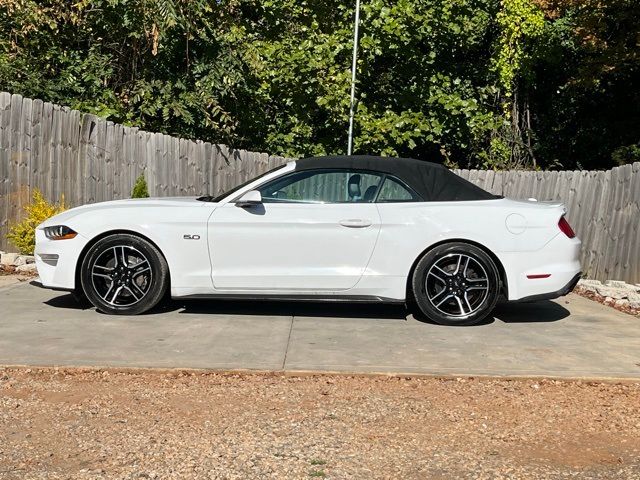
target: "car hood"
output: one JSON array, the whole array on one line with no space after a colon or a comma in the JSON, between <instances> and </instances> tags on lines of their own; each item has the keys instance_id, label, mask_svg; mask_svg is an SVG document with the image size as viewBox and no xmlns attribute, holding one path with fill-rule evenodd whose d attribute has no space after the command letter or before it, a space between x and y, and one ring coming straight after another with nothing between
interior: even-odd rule
<instances>
[{"instance_id":1,"label":"car hood","mask_svg":"<svg viewBox=\"0 0 640 480\"><path fill-rule=\"evenodd\" d=\"M50 218L37 227L40 228L63 224L79 214L94 213L98 214L102 211L106 210L133 209L148 208L152 209L157 208L196 206L212 206L211 202L198 201L196 197L167 197L163 198L154 198L132 199L116 200L84 205L67 210Z\"/></svg>"}]
</instances>

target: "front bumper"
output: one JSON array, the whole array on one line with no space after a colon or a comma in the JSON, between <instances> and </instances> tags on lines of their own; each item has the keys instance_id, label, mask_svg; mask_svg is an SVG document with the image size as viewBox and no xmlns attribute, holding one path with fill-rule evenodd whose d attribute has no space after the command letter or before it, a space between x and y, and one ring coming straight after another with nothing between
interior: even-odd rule
<instances>
[{"instance_id":1,"label":"front bumper","mask_svg":"<svg viewBox=\"0 0 640 480\"><path fill-rule=\"evenodd\" d=\"M74 290L76 287L76 266L79 258L84 248L88 244L88 239L79 234L75 238L66 240L53 240L47 239L42 229L36 229L35 263L43 287L48 288L62 290Z\"/></svg>"}]
</instances>

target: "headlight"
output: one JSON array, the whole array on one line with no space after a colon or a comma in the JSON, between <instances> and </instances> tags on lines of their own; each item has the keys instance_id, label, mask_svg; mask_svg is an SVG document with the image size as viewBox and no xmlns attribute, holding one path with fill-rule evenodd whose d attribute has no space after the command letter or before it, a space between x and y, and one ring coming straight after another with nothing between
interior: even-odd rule
<instances>
[{"instance_id":1,"label":"headlight","mask_svg":"<svg viewBox=\"0 0 640 480\"><path fill-rule=\"evenodd\" d=\"M51 240L60 240L71 239L76 237L77 233L68 227L61 225L59 226L45 227L44 232L46 237Z\"/></svg>"}]
</instances>

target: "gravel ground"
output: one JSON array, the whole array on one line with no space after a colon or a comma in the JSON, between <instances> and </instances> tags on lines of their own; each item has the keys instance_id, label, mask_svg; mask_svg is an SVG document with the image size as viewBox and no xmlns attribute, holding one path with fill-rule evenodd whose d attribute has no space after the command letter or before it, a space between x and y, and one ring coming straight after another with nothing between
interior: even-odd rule
<instances>
[{"instance_id":1,"label":"gravel ground","mask_svg":"<svg viewBox=\"0 0 640 480\"><path fill-rule=\"evenodd\" d=\"M640 478L640 383L604 383L543 380L456 379L330 376L290 376L259 374L61 369L6 369L0 369L0 479L48 478L121 479L160 478L444 478Z\"/></svg>"},{"instance_id":2,"label":"gravel ground","mask_svg":"<svg viewBox=\"0 0 640 480\"><path fill-rule=\"evenodd\" d=\"M16 283L29 281L34 279L38 275L30 274L20 274L15 272L15 267L9 266L0 265L0 288L15 284Z\"/></svg>"}]
</instances>

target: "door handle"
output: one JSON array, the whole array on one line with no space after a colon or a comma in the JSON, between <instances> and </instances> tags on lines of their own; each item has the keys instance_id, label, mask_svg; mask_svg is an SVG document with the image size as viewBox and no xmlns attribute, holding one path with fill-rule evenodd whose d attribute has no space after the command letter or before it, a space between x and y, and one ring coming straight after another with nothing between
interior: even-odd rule
<instances>
[{"instance_id":1,"label":"door handle","mask_svg":"<svg viewBox=\"0 0 640 480\"><path fill-rule=\"evenodd\" d=\"M344 219L339 222L342 226L350 228L364 228L368 227L372 225L372 221L365 219Z\"/></svg>"}]
</instances>

